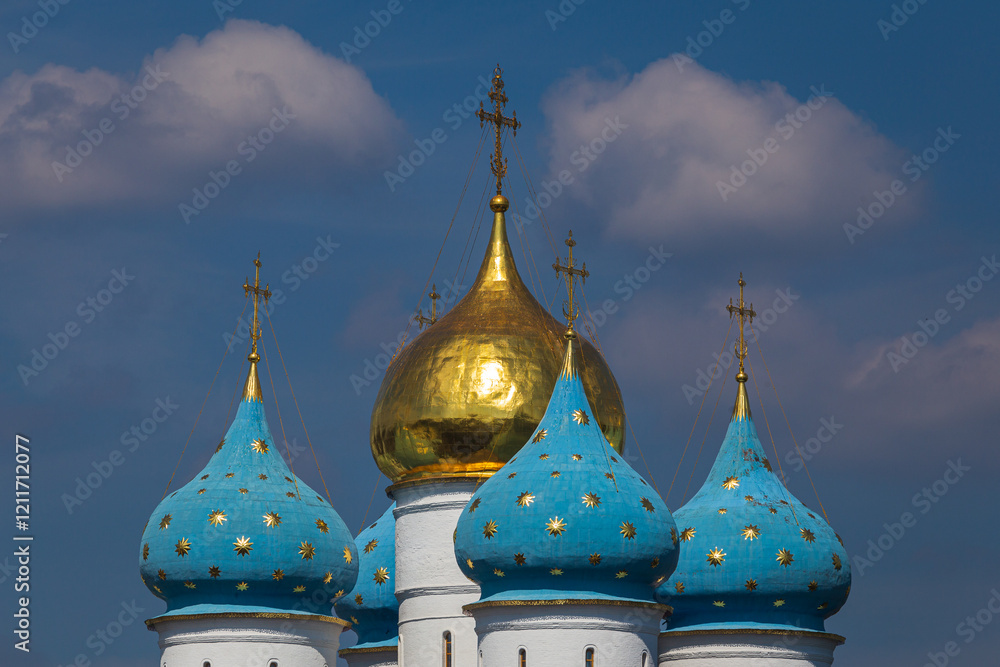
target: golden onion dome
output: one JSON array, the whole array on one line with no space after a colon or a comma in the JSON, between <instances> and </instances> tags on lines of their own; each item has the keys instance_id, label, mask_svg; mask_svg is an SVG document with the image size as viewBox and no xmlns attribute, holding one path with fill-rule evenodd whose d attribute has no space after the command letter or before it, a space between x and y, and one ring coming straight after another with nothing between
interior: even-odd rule
<instances>
[{"instance_id":1,"label":"golden onion dome","mask_svg":"<svg viewBox=\"0 0 1000 667\"><path fill-rule=\"evenodd\" d=\"M386 372L371 417L371 448L377 465L394 483L442 477L488 477L501 468L531 437L549 402L562 363L565 326L549 314L527 289L516 270L506 231L504 212L510 204L500 194L490 202L495 217L488 249L473 286L461 301L402 350ZM583 382L598 424L613 447L621 453L625 432L623 404L618 384L603 358L590 342L578 336Z\"/></svg>"}]
</instances>

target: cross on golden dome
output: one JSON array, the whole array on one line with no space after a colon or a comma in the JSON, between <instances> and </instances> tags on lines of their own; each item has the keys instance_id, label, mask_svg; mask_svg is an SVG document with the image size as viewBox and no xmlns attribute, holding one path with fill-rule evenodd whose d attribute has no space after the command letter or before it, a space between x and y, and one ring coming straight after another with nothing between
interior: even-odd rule
<instances>
[{"instance_id":1,"label":"cross on golden dome","mask_svg":"<svg viewBox=\"0 0 1000 667\"><path fill-rule=\"evenodd\" d=\"M521 124L516 118L516 111L512 113L511 119L503 116L502 112L508 100L507 95L503 92L504 86L502 78L502 70L498 64L494 72L492 88L488 96L495 106L492 113L485 112L482 101L480 103L480 109L476 115L481 120L481 129L486 121L495 124L495 151L491 161L491 169L496 178L497 195L501 195L502 187L502 179L506 173L506 159L502 157L502 149L501 138L504 125L513 129L514 137Z\"/></svg>"},{"instance_id":2,"label":"cross on golden dome","mask_svg":"<svg viewBox=\"0 0 1000 667\"><path fill-rule=\"evenodd\" d=\"M573 329L575 319L578 317L579 309L574 302L574 278L578 276L583 284L590 273L585 269L587 264L583 263L581 268L576 268L573 255L573 247L577 244L572 237L571 229L564 244L568 247L568 257L566 266L561 265L559 258L552 266L557 273L564 273L566 277L568 300L567 304L563 309L563 314L567 318L569 331Z\"/></svg>"},{"instance_id":3,"label":"cross on golden dome","mask_svg":"<svg viewBox=\"0 0 1000 667\"><path fill-rule=\"evenodd\" d=\"M421 307L414 319L418 324L419 328L422 330L425 325L429 326L437 322L436 301L442 297L436 291L436 284L434 284L431 291L428 295L431 300L431 315L429 318L423 315Z\"/></svg>"}]
</instances>

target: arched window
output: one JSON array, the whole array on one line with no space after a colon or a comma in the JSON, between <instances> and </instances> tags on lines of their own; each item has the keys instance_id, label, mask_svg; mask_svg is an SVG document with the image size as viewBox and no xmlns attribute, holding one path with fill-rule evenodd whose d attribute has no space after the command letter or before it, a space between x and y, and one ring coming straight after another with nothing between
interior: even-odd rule
<instances>
[{"instance_id":1,"label":"arched window","mask_svg":"<svg viewBox=\"0 0 1000 667\"><path fill-rule=\"evenodd\" d=\"M269 662L268 667L279 667L278 662L275 660L273 660Z\"/></svg>"},{"instance_id":2,"label":"arched window","mask_svg":"<svg viewBox=\"0 0 1000 667\"><path fill-rule=\"evenodd\" d=\"M596 664L595 659L595 648L587 648L585 654L585 667L595 667Z\"/></svg>"},{"instance_id":3,"label":"arched window","mask_svg":"<svg viewBox=\"0 0 1000 667\"><path fill-rule=\"evenodd\" d=\"M526 649L522 647L519 651L518 663L518 667L527 667L526 654Z\"/></svg>"},{"instance_id":4,"label":"arched window","mask_svg":"<svg viewBox=\"0 0 1000 667\"><path fill-rule=\"evenodd\" d=\"M212 667L211 664L211 662L207 660L206 660L204 661L203 662L203 666L201 667Z\"/></svg>"},{"instance_id":5,"label":"arched window","mask_svg":"<svg viewBox=\"0 0 1000 667\"><path fill-rule=\"evenodd\" d=\"M647 663L648 655L646 652L643 652L641 658L641 667L647 667Z\"/></svg>"},{"instance_id":6,"label":"arched window","mask_svg":"<svg viewBox=\"0 0 1000 667\"><path fill-rule=\"evenodd\" d=\"M443 663L444 667L453 667L453 661L452 657L453 653L453 647L452 634L448 631L443 632Z\"/></svg>"}]
</instances>

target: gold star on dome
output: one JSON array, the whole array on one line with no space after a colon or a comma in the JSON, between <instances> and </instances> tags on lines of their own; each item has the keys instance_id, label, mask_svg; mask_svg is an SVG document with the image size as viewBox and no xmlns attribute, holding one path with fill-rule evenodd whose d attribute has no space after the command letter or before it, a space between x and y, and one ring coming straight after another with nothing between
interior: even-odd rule
<instances>
[{"instance_id":1,"label":"gold star on dome","mask_svg":"<svg viewBox=\"0 0 1000 667\"><path fill-rule=\"evenodd\" d=\"M824 610L828 605L828 603L824 602L817 607L817 610Z\"/></svg>"},{"instance_id":2,"label":"gold star on dome","mask_svg":"<svg viewBox=\"0 0 1000 667\"><path fill-rule=\"evenodd\" d=\"M230 472L225 474L225 478L229 479L230 478L234 477L234 473Z\"/></svg>"},{"instance_id":3,"label":"gold star on dome","mask_svg":"<svg viewBox=\"0 0 1000 667\"><path fill-rule=\"evenodd\" d=\"M841 545L842 546L844 546L842 538L837 534L835 533L836 538L837 538Z\"/></svg>"},{"instance_id":4,"label":"gold star on dome","mask_svg":"<svg viewBox=\"0 0 1000 667\"><path fill-rule=\"evenodd\" d=\"M628 575L628 571L624 570L619 570L615 575L616 579L622 579L627 577Z\"/></svg>"},{"instance_id":5,"label":"gold star on dome","mask_svg":"<svg viewBox=\"0 0 1000 667\"><path fill-rule=\"evenodd\" d=\"M203 480L208 479L210 475L209 474L205 474L199 479Z\"/></svg>"},{"instance_id":6,"label":"gold star on dome","mask_svg":"<svg viewBox=\"0 0 1000 667\"><path fill-rule=\"evenodd\" d=\"M755 579L747 579L745 583L745 588L749 591L753 591L757 589L757 583Z\"/></svg>"},{"instance_id":7,"label":"gold star on dome","mask_svg":"<svg viewBox=\"0 0 1000 667\"><path fill-rule=\"evenodd\" d=\"M284 577L284 573L282 569L277 569L272 572L272 578L276 581L281 581Z\"/></svg>"},{"instance_id":8,"label":"gold star on dome","mask_svg":"<svg viewBox=\"0 0 1000 667\"><path fill-rule=\"evenodd\" d=\"M363 597L360 593L356 595L354 599L355 603L360 606L363 605Z\"/></svg>"},{"instance_id":9,"label":"gold star on dome","mask_svg":"<svg viewBox=\"0 0 1000 667\"><path fill-rule=\"evenodd\" d=\"M605 472L605 477L611 480L614 480L615 478L614 474L610 472L606 473Z\"/></svg>"},{"instance_id":10,"label":"gold star on dome","mask_svg":"<svg viewBox=\"0 0 1000 667\"><path fill-rule=\"evenodd\" d=\"M220 451L224 445L225 443L225 438L223 437L220 441L215 451L216 453Z\"/></svg>"},{"instance_id":11,"label":"gold star on dome","mask_svg":"<svg viewBox=\"0 0 1000 667\"><path fill-rule=\"evenodd\" d=\"M776 509L772 507L773 508L769 508L769 512L772 514L777 514L777 510Z\"/></svg>"},{"instance_id":12,"label":"gold star on dome","mask_svg":"<svg viewBox=\"0 0 1000 667\"><path fill-rule=\"evenodd\" d=\"M300 544L299 550L298 552L303 560L312 560L316 550L314 546L307 542L302 541Z\"/></svg>"},{"instance_id":13,"label":"gold star on dome","mask_svg":"<svg viewBox=\"0 0 1000 667\"><path fill-rule=\"evenodd\" d=\"M610 460L615 463L619 462L618 461L614 456L610 456Z\"/></svg>"},{"instance_id":14,"label":"gold star on dome","mask_svg":"<svg viewBox=\"0 0 1000 667\"><path fill-rule=\"evenodd\" d=\"M344 589L340 589L336 592L334 597L338 599L344 596L345 595L345 591ZM332 575L330 575L331 580L332 579Z\"/></svg>"},{"instance_id":15,"label":"gold star on dome","mask_svg":"<svg viewBox=\"0 0 1000 667\"><path fill-rule=\"evenodd\" d=\"M685 587L684 583L680 582L676 582L675 585L675 589L678 594L680 594L684 593Z\"/></svg>"},{"instance_id":16,"label":"gold star on dome","mask_svg":"<svg viewBox=\"0 0 1000 667\"><path fill-rule=\"evenodd\" d=\"M145 543L143 547L142 553L142 557L145 562L148 559L149 553L149 547L148 543Z\"/></svg>"},{"instance_id":17,"label":"gold star on dome","mask_svg":"<svg viewBox=\"0 0 1000 667\"><path fill-rule=\"evenodd\" d=\"M248 494L248 492L249 492L247 488L239 488L238 491L242 494Z\"/></svg>"},{"instance_id":18,"label":"gold star on dome","mask_svg":"<svg viewBox=\"0 0 1000 667\"><path fill-rule=\"evenodd\" d=\"M715 600L717 601L713 601L713 605L717 607L723 608L726 604L725 602L720 600Z\"/></svg>"},{"instance_id":19,"label":"gold star on dome","mask_svg":"<svg viewBox=\"0 0 1000 667\"><path fill-rule=\"evenodd\" d=\"M172 518L171 514L165 514L162 518L159 524L159 530L163 530L168 528Z\"/></svg>"},{"instance_id":20,"label":"gold star on dome","mask_svg":"<svg viewBox=\"0 0 1000 667\"><path fill-rule=\"evenodd\" d=\"M325 521L321 519L317 519L315 523L320 532L325 533L329 532L328 526Z\"/></svg>"},{"instance_id":21,"label":"gold star on dome","mask_svg":"<svg viewBox=\"0 0 1000 667\"><path fill-rule=\"evenodd\" d=\"M734 476L730 476L725 479L722 485L724 489L731 490L739 487L739 483L738 478Z\"/></svg>"},{"instance_id":22,"label":"gold star on dome","mask_svg":"<svg viewBox=\"0 0 1000 667\"><path fill-rule=\"evenodd\" d=\"M815 536L813 532L807 529L803 528L800 531L802 537L805 541L810 543L815 542Z\"/></svg>"},{"instance_id":23,"label":"gold star on dome","mask_svg":"<svg viewBox=\"0 0 1000 667\"><path fill-rule=\"evenodd\" d=\"M469 569L474 569L474 564L472 560L468 558L466 560L466 564Z\"/></svg>"},{"instance_id":24,"label":"gold star on dome","mask_svg":"<svg viewBox=\"0 0 1000 667\"><path fill-rule=\"evenodd\" d=\"M579 461L583 459L582 455L578 454L574 454L573 453L572 458L575 461Z\"/></svg>"},{"instance_id":25,"label":"gold star on dome","mask_svg":"<svg viewBox=\"0 0 1000 667\"><path fill-rule=\"evenodd\" d=\"M505 574L501 569L497 568L496 567L493 571L494 575L498 577L499 578L501 578L505 576Z\"/></svg>"},{"instance_id":26,"label":"gold star on dome","mask_svg":"<svg viewBox=\"0 0 1000 667\"><path fill-rule=\"evenodd\" d=\"M498 528L496 522L491 520L484 525L483 530L483 534L486 539L490 539L497 534Z\"/></svg>"},{"instance_id":27,"label":"gold star on dome","mask_svg":"<svg viewBox=\"0 0 1000 667\"><path fill-rule=\"evenodd\" d=\"M780 549L777 553L776 560L783 566L787 567L793 562L794 558L792 553L786 549Z\"/></svg>"},{"instance_id":28,"label":"gold star on dome","mask_svg":"<svg viewBox=\"0 0 1000 667\"><path fill-rule=\"evenodd\" d=\"M261 473L258 475L259 479L267 481L268 477L266 474L262 473Z\"/></svg>"},{"instance_id":29,"label":"gold star on dome","mask_svg":"<svg viewBox=\"0 0 1000 667\"><path fill-rule=\"evenodd\" d=\"M562 519L557 516L550 519L546 524L546 529L550 536L558 536L565 532L566 524Z\"/></svg>"},{"instance_id":30,"label":"gold star on dome","mask_svg":"<svg viewBox=\"0 0 1000 667\"><path fill-rule=\"evenodd\" d=\"M549 572L550 572L551 575L556 576L560 576L563 574L563 570L559 568L551 568Z\"/></svg>"},{"instance_id":31,"label":"gold star on dome","mask_svg":"<svg viewBox=\"0 0 1000 667\"><path fill-rule=\"evenodd\" d=\"M365 553L370 553L377 547L378 543L378 539L372 539L365 545L364 550Z\"/></svg>"},{"instance_id":32,"label":"gold star on dome","mask_svg":"<svg viewBox=\"0 0 1000 667\"><path fill-rule=\"evenodd\" d=\"M513 472L508 475L508 479L510 479L514 478L517 474L516 472Z\"/></svg>"},{"instance_id":33,"label":"gold star on dome","mask_svg":"<svg viewBox=\"0 0 1000 667\"><path fill-rule=\"evenodd\" d=\"M290 498L293 498L297 495L293 492L286 492L286 496Z\"/></svg>"},{"instance_id":34,"label":"gold star on dome","mask_svg":"<svg viewBox=\"0 0 1000 667\"><path fill-rule=\"evenodd\" d=\"M554 471L551 473L551 477L556 478L560 477L561 475L560 471Z\"/></svg>"},{"instance_id":35,"label":"gold star on dome","mask_svg":"<svg viewBox=\"0 0 1000 667\"><path fill-rule=\"evenodd\" d=\"M716 547L707 554L707 561L712 565L717 567L723 563L726 555L722 550Z\"/></svg>"},{"instance_id":36,"label":"gold star on dome","mask_svg":"<svg viewBox=\"0 0 1000 667\"><path fill-rule=\"evenodd\" d=\"M626 521L621 524L620 528L620 532L623 537L630 540L634 539L636 534L636 530L634 526L631 522Z\"/></svg>"},{"instance_id":37,"label":"gold star on dome","mask_svg":"<svg viewBox=\"0 0 1000 667\"><path fill-rule=\"evenodd\" d=\"M207 489L203 488L201 489L199 489L197 493L200 495L205 493Z\"/></svg>"},{"instance_id":38,"label":"gold star on dome","mask_svg":"<svg viewBox=\"0 0 1000 667\"><path fill-rule=\"evenodd\" d=\"M247 583L245 582L241 582L236 585L236 589L239 591L247 591L249 587Z\"/></svg>"},{"instance_id":39,"label":"gold star on dome","mask_svg":"<svg viewBox=\"0 0 1000 667\"><path fill-rule=\"evenodd\" d=\"M162 591L158 586L154 585L153 588L156 592L162 595Z\"/></svg>"},{"instance_id":40,"label":"gold star on dome","mask_svg":"<svg viewBox=\"0 0 1000 667\"><path fill-rule=\"evenodd\" d=\"M472 513L478 508L481 503L481 499L479 498L475 498L477 499L473 500L469 507L469 512Z\"/></svg>"},{"instance_id":41,"label":"gold star on dome","mask_svg":"<svg viewBox=\"0 0 1000 667\"><path fill-rule=\"evenodd\" d=\"M818 587L818 582L814 580L808 584L808 589L811 593L812 592L816 591Z\"/></svg>"},{"instance_id":42,"label":"gold star on dome","mask_svg":"<svg viewBox=\"0 0 1000 667\"><path fill-rule=\"evenodd\" d=\"M770 472L773 472L771 465L766 457L762 459L761 458L761 462L766 469Z\"/></svg>"},{"instance_id":43,"label":"gold star on dome","mask_svg":"<svg viewBox=\"0 0 1000 667\"><path fill-rule=\"evenodd\" d=\"M727 509L725 508L720 508L718 511L719 514L722 515L727 513Z\"/></svg>"},{"instance_id":44,"label":"gold star on dome","mask_svg":"<svg viewBox=\"0 0 1000 667\"><path fill-rule=\"evenodd\" d=\"M671 528L670 530L670 534L671 540L674 545L678 545L678 535L675 528Z\"/></svg>"},{"instance_id":45,"label":"gold star on dome","mask_svg":"<svg viewBox=\"0 0 1000 667\"><path fill-rule=\"evenodd\" d=\"M268 453L269 447L265 441L261 439L256 439L252 441L251 446L254 452L262 454Z\"/></svg>"},{"instance_id":46,"label":"gold star on dome","mask_svg":"<svg viewBox=\"0 0 1000 667\"><path fill-rule=\"evenodd\" d=\"M782 599L778 599L774 601L774 606L776 607L780 607L784 605L786 600Z\"/></svg>"},{"instance_id":47,"label":"gold star on dome","mask_svg":"<svg viewBox=\"0 0 1000 667\"><path fill-rule=\"evenodd\" d=\"M548 460L549 456L547 453L542 453L544 454L539 455L539 460Z\"/></svg>"},{"instance_id":48,"label":"gold star on dome","mask_svg":"<svg viewBox=\"0 0 1000 667\"><path fill-rule=\"evenodd\" d=\"M218 578L221 574L220 568L217 566L209 566L209 575L213 578Z\"/></svg>"},{"instance_id":49,"label":"gold star on dome","mask_svg":"<svg viewBox=\"0 0 1000 667\"><path fill-rule=\"evenodd\" d=\"M837 571L841 570L842 566L841 560L838 554L833 554L832 557L833 566Z\"/></svg>"},{"instance_id":50,"label":"gold star on dome","mask_svg":"<svg viewBox=\"0 0 1000 667\"><path fill-rule=\"evenodd\" d=\"M163 569L159 569L158 571L158 575L159 579L164 580L166 580L166 574L164 570Z\"/></svg>"},{"instance_id":51,"label":"gold star on dome","mask_svg":"<svg viewBox=\"0 0 1000 667\"><path fill-rule=\"evenodd\" d=\"M385 583L389 579L389 575L388 571L385 567L381 567L376 569L373 575L373 580L377 585L381 585Z\"/></svg>"},{"instance_id":52,"label":"gold star on dome","mask_svg":"<svg viewBox=\"0 0 1000 667\"><path fill-rule=\"evenodd\" d=\"M580 409L576 409L572 414L572 416L575 422L582 425L588 425L590 421L587 413Z\"/></svg>"},{"instance_id":53,"label":"gold star on dome","mask_svg":"<svg viewBox=\"0 0 1000 667\"><path fill-rule=\"evenodd\" d=\"M347 564L351 564L353 560L353 556L349 546L345 546L343 550L343 558Z\"/></svg>"},{"instance_id":54,"label":"gold star on dome","mask_svg":"<svg viewBox=\"0 0 1000 667\"><path fill-rule=\"evenodd\" d=\"M324 502L324 498L320 496L317 495L316 497L319 502L322 503Z\"/></svg>"},{"instance_id":55,"label":"gold star on dome","mask_svg":"<svg viewBox=\"0 0 1000 667\"><path fill-rule=\"evenodd\" d=\"M529 507L536 497L531 493L526 491L521 493L516 500L516 505L522 507Z\"/></svg>"},{"instance_id":56,"label":"gold star on dome","mask_svg":"<svg viewBox=\"0 0 1000 667\"><path fill-rule=\"evenodd\" d=\"M526 562L526 558L523 554L519 552L514 555L514 559L515 563L519 566L523 566Z\"/></svg>"},{"instance_id":57,"label":"gold star on dome","mask_svg":"<svg viewBox=\"0 0 1000 667\"><path fill-rule=\"evenodd\" d=\"M601 502L600 497L592 493L586 493L582 498L583 504L588 507L592 508L600 506Z\"/></svg>"},{"instance_id":58,"label":"gold star on dome","mask_svg":"<svg viewBox=\"0 0 1000 667\"><path fill-rule=\"evenodd\" d=\"M284 476L284 478L287 482L292 483L294 483L294 480L291 478L287 476Z\"/></svg>"},{"instance_id":59,"label":"gold star on dome","mask_svg":"<svg viewBox=\"0 0 1000 667\"><path fill-rule=\"evenodd\" d=\"M653 505L649 499L645 497L640 498L640 503L647 512L654 513L655 509Z\"/></svg>"},{"instance_id":60,"label":"gold star on dome","mask_svg":"<svg viewBox=\"0 0 1000 667\"><path fill-rule=\"evenodd\" d=\"M546 438L547 434L547 429L543 428L536 433L532 439L532 443L536 443Z\"/></svg>"},{"instance_id":61,"label":"gold star on dome","mask_svg":"<svg viewBox=\"0 0 1000 667\"><path fill-rule=\"evenodd\" d=\"M175 544L175 550L179 557L183 557L187 555L190 551L191 545L190 541L186 538L182 538Z\"/></svg>"},{"instance_id":62,"label":"gold star on dome","mask_svg":"<svg viewBox=\"0 0 1000 667\"><path fill-rule=\"evenodd\" d=\"M603 557L598 553L594 553L589 556L589 563L594 566L599 565Z\"/></svg>"},{"instance_id":63,"label":"gold star on dome","mask_svg":"<svg viewBox=\"0 0 1000 667\"><path fill-rule=\"evenodd\" d=\"M293 593L300 593L305 592L306 588L304 585L296 585L292 590Z\"/></svg>"},{"instance_id":64,"label":"gold star on dome","mask_svg":"<svg viewBox=\"0 0 1000 667\"><path fill-rule=\"evenodd\" d=\"M281 517L274 512L268 512L263 515L263 523L268 527L278 527L281 523Z\"/></svg>"},{"instance_id":65,"label":"gold star on dome","mask_svg":"<svg viewBox=\"0 0 1000 667\"><path fill-rule=\"evenodd\" d=\"M184 581L184 586L189 589L194 589L197 587L196 586L193 582L189 581Z\"/></svg>"},{"instance_id":66,"label":"gold star on dome","mask_svg":"<svg viewBox=\"0 0 1000 667\"><path fill-rule=\"evenodd\" d=\"M654 557L651 561L650 563L650 567L654 569L660 564L660 560L658 557Z\"/></svg>"},{"instance_id":67,"label":"gold star on dome","mask_svg":"<svg viewBox=\"0 0 1000 667\"><path fill-rule=\"evenodd\" d=\"M253 544L251 540L243 535L233 543L235 552L241 556L246 556L252 549Z\"/></svg>"},{"instance_id":68,"label":"gold star on dome","mask_svg":"<svg viewBox=\"0 0 1000 667\"><path fill-rule=\"evenodd\" d=\"M760 531L757 525L750 524L745 526L741 533L745 540L749 540L752 541L760 537Z\"/></svg>"},{"instance_id":69,"label":"gold star on dome","mask_svg":"<svg viewBox=\"0 0 1000 667\"><path fill-rule=\"evenodd\" d=\"M681 532L679 537L680 541L686 542L691 540L696 533L696 529L692 527L688 527Z\"/></svg>"}]
</instances>

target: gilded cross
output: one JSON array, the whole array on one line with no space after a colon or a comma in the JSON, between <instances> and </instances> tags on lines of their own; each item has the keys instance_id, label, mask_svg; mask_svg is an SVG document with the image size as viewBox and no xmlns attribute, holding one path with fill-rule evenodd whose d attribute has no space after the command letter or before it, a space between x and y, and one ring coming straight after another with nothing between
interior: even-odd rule
<instances>
[{"instance_id":1,"label":"gilded cross","mask_svg":"<svg viewBox=\"0 0 1000 667\"><path fill-rule=\"evenodd\" d=\"M430 318L423 315L421 307L414 319L418 324L419 328L422 330L425 325L429 326L437 322L436 301L442 297L436 292L436 284L432 285L432 290L428 295L431 300L431 314Z\"/></svg>"},{"instance_id":2,"label":"gilded cross","mask_svg":"<svg viewBox=\"0 0 1000 667\"><path fill-rule=\"evenodd\" d=\"M246 297L252 292L254 296L254 307L253 320L250 335L252 346L251 352L248 356L248 360L252 362L257 362L260 358L257 352L257 341L260 337L260 332L258 310L259 300L262 296L266 304L271 294L268 283L262 290L259 285L259 273L261 265L260 256L260 252L258 252L257 258L254 259L255 271L255 282L252 286L246 278L244 286Z\"/></svg>"},{"instance_id":3,"label":"gilded cross","mask_svg":"<svg viewBox=\"0 0 1000 667\"><path fill-rule=\"evenodd\" d=\"M559 259L552 265L557 273L564 273L566 276L568 299L568 304L564 305L563 312L568 321L568 328L572 330L574 321L578 316L579 309L574 303L574 278L578 276L583 284L589 273L584 262L581 268L576 268L573 255L573 248L576 244L572 237L571 229L565 243L568 248L568 260L565 266L561 265Z\"/></svg>"},{"instance_id":4,"label":"gilded cross","mask_svg":"<svg viewBox=\"0 0 1000 667\"><path fill-rule=\"evenodd\" d=\"M739 372L735 379L741 382L746 382L747 376L744 371L744 360L747 355L747 349L744 334L744 326L745 322L752 324L753 319L757 314L753 309L752 302L748 307L744 301L744 286L746 285L741 272L738 282L740 289L738 305L734 306L731 297L730 304L726 307L730 314L731 318L735 315L739 317L739 339L735 347L735 353L739 360Z\"/></svg>"},{"instance_id":5,"label":"gilded cross","mask_svg":"<svg viewBox=\"0 0 1000 667\"><path fill-rule=\"evenodd\" d=\"M485 112L482 101L477 116L481 122L481 128L486 121L495 124L495 151L491 159L491 169L497 180L497 195L501 194L501 186L502 180L506 173L506 159L502 157L502 148L501 139L503 127L507 126L512 128L514 137L521 124L516 118L516 111L512 113L511 119L503 116L502 111L509 99L503 91L504 85L502 78L502 71L498 63L492 80L493 86L488 96L494 105L494 111L490 113Z\"/></svg>"}]
</instances>

